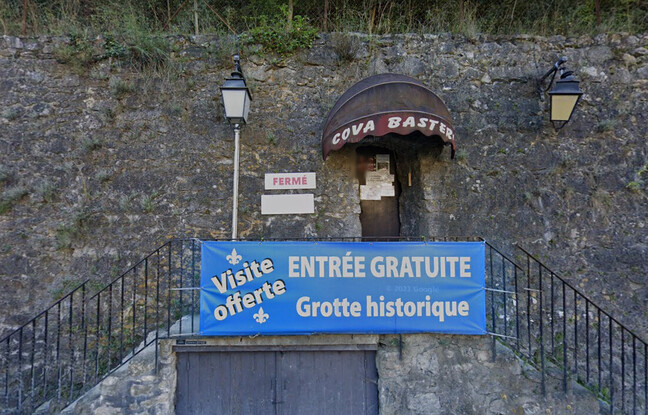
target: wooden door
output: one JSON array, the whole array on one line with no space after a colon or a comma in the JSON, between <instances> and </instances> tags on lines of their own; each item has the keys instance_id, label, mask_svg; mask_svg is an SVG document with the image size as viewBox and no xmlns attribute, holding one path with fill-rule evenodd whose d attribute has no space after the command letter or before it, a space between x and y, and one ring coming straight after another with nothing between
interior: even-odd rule
<instances>
[{"instance_id":1,"label":"wooden door","mask_svg":"<svg viewBox=\"0 0 648 415\"><path fill-rule=\"evenodd\" d=\"M370 239L374 237L378 239L393 237L397 238L400 234L399 199L401 190L396 173L395 157L391 151L378 147L358 147L357 152L356 172L360 187L361 211L360 218L362 229L362 236Z\"/></svg>"},{"instance_id":2,"label":"wooden door","mask_svg":"<svg viewBox=\"0 0 648 415\"><path fill-rule=\"evenodd\" d=\"M322 351L249 351L205 352L177 352L178 380L176 402L176 415L188 414L251 415L265 414L278 415L318 415L341 414L378 415L377 371L375 364L375 351L338 351L326 350Z\"/></svg>"}]
</instances>

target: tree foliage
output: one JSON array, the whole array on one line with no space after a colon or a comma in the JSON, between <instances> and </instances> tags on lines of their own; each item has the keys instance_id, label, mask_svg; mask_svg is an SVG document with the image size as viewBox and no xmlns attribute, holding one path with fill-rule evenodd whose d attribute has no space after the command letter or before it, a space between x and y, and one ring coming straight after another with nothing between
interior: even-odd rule
<instances>
[{"instance_id":1,"label":"tree foliage","mask_svg":"<svg viewBox=\"0 0 648 415\"><path fill-rule=\"evenodd\" d=\"M309 22L319 31L357 31L369 33L441 32L512 34L575 35L605 32L624 32L637 33L648 32L648 2L644 0L537 0L533 1L515 0L328 0L321 1L303 0L197 0L198 29L200 33L231 31L239 33L252 31L261 26L267 27L279 21L289 27L297 15ZM195 33L193 1L181 0L0 0L0 29L6 34L21 34L23 28L27 34L57 34L84 31L102 32L119 30L121 25L134 20L151 32L191 34ZM293 12L287 17L281 8L290 4Z\"/></svg>"}]
</instances>

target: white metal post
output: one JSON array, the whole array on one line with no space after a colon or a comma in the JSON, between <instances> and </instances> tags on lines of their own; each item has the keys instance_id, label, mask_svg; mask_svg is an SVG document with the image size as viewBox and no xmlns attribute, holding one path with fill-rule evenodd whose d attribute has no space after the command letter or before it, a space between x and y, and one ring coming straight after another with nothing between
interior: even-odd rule
<instances>
[{"instance_id":1,"label":"white metal post","mask_svg":"<svg viewBox=\"0 0 648 415\"><path fill-rule=\"evenodd\" d=\"M239 157L240 147L239 143L240 133L240 124L234 124L235 142L234 165L233 188L233 200L232 223L232 241L237 239L238 206L238 201L239 169Z\"/></svg>"}]
</instances>

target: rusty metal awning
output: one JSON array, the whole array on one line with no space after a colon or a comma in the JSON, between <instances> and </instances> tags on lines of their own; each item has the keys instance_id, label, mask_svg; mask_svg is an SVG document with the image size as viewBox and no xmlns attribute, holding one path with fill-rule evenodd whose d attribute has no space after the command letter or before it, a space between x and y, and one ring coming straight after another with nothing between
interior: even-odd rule
<instances>
[{"instance_id":1,"label":"rusty metal awning","mask_svg":"<svg viewBox=\"0 0 648 415\"><path fill-rule=\"evenodd\" d=\"M330 151L340 149L347 143L356 143L369 136L378 137L393 133L401 135L407 135L417 131L428 137L439 136L446 145L451 145L451 157L454 158L455 150L455 136L449 112L443 101L425 85L416 79L401 74L380 74L363 79L347 90L338 100L330 112L324 125L322 140L323 157L325 161Z\"/></svg>"}]
</instances>

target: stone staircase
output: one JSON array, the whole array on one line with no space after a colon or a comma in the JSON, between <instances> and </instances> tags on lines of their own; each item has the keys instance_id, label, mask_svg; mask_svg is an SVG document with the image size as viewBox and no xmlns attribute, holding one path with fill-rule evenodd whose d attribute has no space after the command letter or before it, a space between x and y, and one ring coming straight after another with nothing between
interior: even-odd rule
<instances>
[{"instance_id":1,"label":"stone staircase","mask_svg":"<svg viewBox=\"0 0 648 415\"><path fill-rule=\"evenodd\" d=\"M377 359L381 413L429 414L434 413L645 413L648 391L647 344L521 247L515 261L487 243L486 256L487 290L487 326L490 336L456 336L429 334L377 337ZM175 358L171 348L177 338L195 336L198 326L199 301L200 240L177 239L165 243L98 292L90 294L85 282L45 311L0 341L0 413L161 413L172 412L175 389ZM416 394L405 394L406 387L416 389Z\"/></svg>"}]
</instances>

